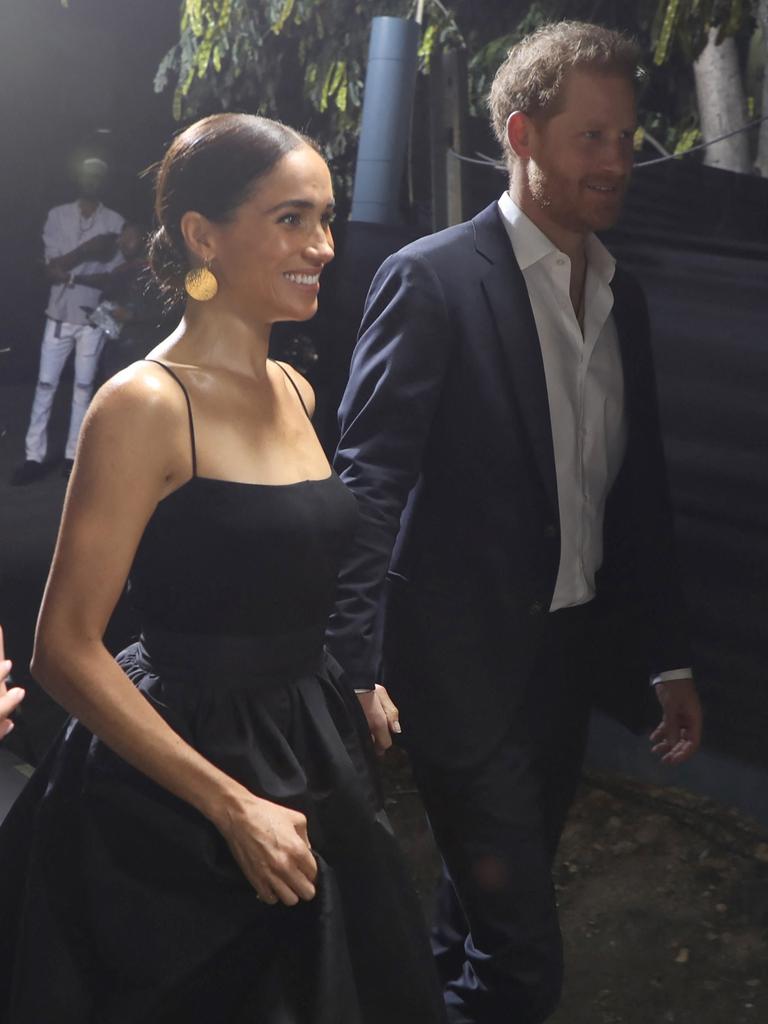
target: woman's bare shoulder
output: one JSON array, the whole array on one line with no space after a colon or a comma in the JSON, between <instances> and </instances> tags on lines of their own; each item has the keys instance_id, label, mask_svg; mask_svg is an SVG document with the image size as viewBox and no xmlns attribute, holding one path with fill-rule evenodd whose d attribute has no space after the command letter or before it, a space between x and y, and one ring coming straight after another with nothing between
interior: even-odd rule
<instances>
[{"instance_id":1,"label":"woman's bare shoulder","mask_svg":"<svg viewBox=\"0 0 768 1024\"><path fill-rule=\"evenodd\" d=\"M185 409L186 403L180 384L162 367L150 361L140 360L130 365L105 382L94 397L90 408L91 418L104 419L137 417L146 423L156 424L163 421L169 423L175 420L180 409ZM135 425L140 428L138 420Z\"/></svg>"}]
</instances>

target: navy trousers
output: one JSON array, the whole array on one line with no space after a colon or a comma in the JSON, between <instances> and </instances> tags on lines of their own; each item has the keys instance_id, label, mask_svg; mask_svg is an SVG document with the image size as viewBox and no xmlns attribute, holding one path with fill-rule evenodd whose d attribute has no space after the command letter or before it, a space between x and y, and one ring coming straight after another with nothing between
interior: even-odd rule
<instances>
[{"instance_id":1,"label":"navy trousers","mask_svg":"<svg viewBox=\"0 0 768 1024\"><path fill-rule=\"evenodd\" d=\"M586 606L550 613L535 668L525 683L519 711L506 737L474 770L451 773L421 761L417 751L411 751L414 772L445 867L437 896L432 945L443 984L450 1024L541 1024L555 1009L560 997L563 970L562 947L551 867L568 810L577 789L586 741L591 701L590 657L594 647L591 606Z\"/></svg>"}]
</instances>

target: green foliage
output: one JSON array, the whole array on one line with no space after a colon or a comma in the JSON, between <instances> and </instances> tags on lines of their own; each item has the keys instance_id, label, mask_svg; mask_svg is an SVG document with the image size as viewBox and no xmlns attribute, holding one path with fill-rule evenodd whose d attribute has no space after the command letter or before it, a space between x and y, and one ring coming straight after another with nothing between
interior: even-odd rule
<instances>
[{"instance_id":1,"label":"green foliage","mask_svg":"<svg viewBox=\"0 0 768 1024\"><path fill-rule=\"evenodd\" d=\"M193 118L216 110L243 109L278 117L307 128L322 141L328 156L344 168L351 157L358 130L371 19L377 15L410 16L413 12L413 0L182 0L179 42L164 56L155 78L155 91L173 88L173 116L178 120ZM462 41L452 17L442 4L430 0L419 54L421 67L427 71L435 47Z\"/></svg>"},{"instance_id":2,"label":"green foliage","mask_svg":"<svg viewBox=\"0 0 768 1024\"><path fill-rule=\"evenodd\" d=\"M705 46L710 28L718 28L718 42L727 37L736 35L746 26L752 23L752 5L749 0L660 0L653 30L654 51L653 55L654 63L659 66L666 63L677 46L686 60L691 63Z\"/></svg>"},{"instance_id":3,"label":"green foliage","mask_svg":"<svg viewBox=\"0 0 768 1024\"><path fill-rule=\"evenodd\" d=\"M349 184L358 133L371 21L377 15L414 16L417 0L181 0L179 41L164 57L155 79L155 90L172 89L173 116L183 121L218 110L251 110L280 118L309 131L322 142L338 180ZM753 0L555 0L424 0L424 27L419 52L421 72L428 73L435 54L443 47L465 47L469 54L469 94L472 113L485 117L484 100L494 74L512 44L543 23L565 17L593 21L630 31L646 48L651 71L643 122L651 135L672 152L684 152L697 141L696 107L690 83L690 65L705 43L710 26L718 26L722 37L739 33L751 24Z\"/></svg>"}]
</instances>

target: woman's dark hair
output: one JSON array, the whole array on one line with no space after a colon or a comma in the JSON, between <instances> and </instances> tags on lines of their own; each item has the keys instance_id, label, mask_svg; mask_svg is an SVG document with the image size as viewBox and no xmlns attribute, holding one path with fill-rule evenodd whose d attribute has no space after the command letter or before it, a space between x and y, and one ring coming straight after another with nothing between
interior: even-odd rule
<instances>
[{"instance_id":1,"label":"woman's dark hair","mask_svg":"<svg viewBox=\"0 0 768 1024\"><path fill-rule=\"evenodd\" d=\"M319 152L317 145L310 139L280 122L254 115L238 113L223 113L209 116L193 124L176 136L158 167L155 186L155 215L158 226L150 242L150 260L153 272L166 296L176 301L183 295L183 282L189 263L180 225L183 215L189 211L197 211L213 222L225 222L231 219L239 206L248 199L258 179L268 174L283 156L302 145L307 145Z\"/></svg>"}]
</instances>

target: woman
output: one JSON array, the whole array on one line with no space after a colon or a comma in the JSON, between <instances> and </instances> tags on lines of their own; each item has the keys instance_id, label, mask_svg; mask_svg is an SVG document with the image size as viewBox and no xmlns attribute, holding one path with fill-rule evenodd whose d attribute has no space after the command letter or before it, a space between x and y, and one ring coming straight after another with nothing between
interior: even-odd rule
<instances>
[{"instance_id":1,"label":"woman","mask_svg":"<svg viewBox=\"0 0 768 1024\"><path fill-rule=\"evenodd\" d=\"M371 783L369 726L321 645L339 558L354 528L357 506L331 471L309 422L313 394L305 381L267 358L270 324L314 315L321 271L331 258L333 198L327 165L309 141L283 125L251 115L215 115L192 126L175 139L158 171L153 264L163 284L188 291L185 315L176 331L143 360L104 385L85 422L38 626L32 671L75 717L13 810L0 836L0 878L9 879L2 932L15 938L0 958L5 1020L145 1024L169 1021L248 1021L263 1024L426 1024L443 1018L418 909ZM142 621L142 639L112 659L100 639L126 578ZM381 691L371 721L397 713Z\"/></svg>"},{"instance_id":2,"label":"woman","mask_svg":"<svg viewBox=\"0 0 768 1024\"><path fill-rule=\"evenodd\" d=\"M6 684L9 680L12 663L5 659L3 631L0 626L0 739L4 738L15 727L9 717L22 701L26 691L19 687L13 687L8 691Z\"/></svg>"}]
</instances>

